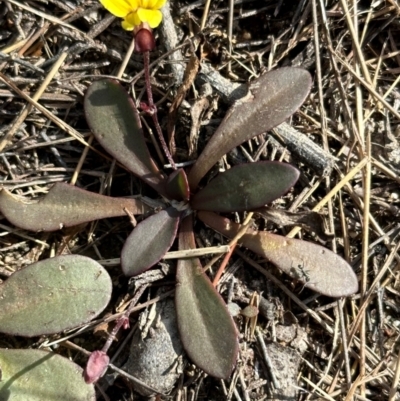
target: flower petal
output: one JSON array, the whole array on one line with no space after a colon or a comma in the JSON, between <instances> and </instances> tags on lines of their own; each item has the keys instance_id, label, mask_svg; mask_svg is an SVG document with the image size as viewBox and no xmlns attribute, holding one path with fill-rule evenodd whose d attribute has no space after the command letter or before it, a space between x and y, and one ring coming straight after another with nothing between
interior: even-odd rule
<instances>
[{"instance_id":1,"label":"flower petal","mask_svg":"<svg viewBox=\"0 0 400 401\"><path fill-rule=\"evenodd\" d=\"M130 24L126 19L121 22L121 25L124 30L131 31L134 29L134 25Z\"/></svg>"},{"instance_id":2,"label":"flower petal","mask_svg":"<svg viewBox=\"0 0 400 401\"><path fill-rule=\"evenodd\" d=\"M146 9L152 8L150 7L149 6L149 0L140 0L141 5L139 6Z\"/></svg>"},{"instance_id":3,"label":"flower petal","mask_svg":"<svg viewBox=\"0 0 400 401\"><path fill-rule=\"evenodd\" d=\"M130 6L127 1L123 0L100 0L101 4L112 14L118 17L122 18L126 16L132 11Z\"/></svg>"},{"instance_id":4,"label":"flower petal","mask_svg":"<svg viewBox=\"0 0 400 401\"><path fill-rule=\"evenodd\" d=\"M130 25L135 26L139 26L141 23L141 19L139 17L137 12L131 12L126 18L126 20Z\"/></svg>"},{"instance_id":5,"label":"flower petal","mask_svg":"<svg viewBox=\"0 0 400 401\"><path fill-rule=\"evenodd\" d=\"M130 4L131 10L129 11L135 11L140 7L141 3L141 1L139 0L125 0Z\"/></svg>"},{"instance_id":6,"label":"flower petal","mask_svg":"<svg viewBox=\"0 0 400 401\"><path fill-rule=\"evenodd\" d=\"M166 0L150 0L152 5L152 7L150 8L154 9L152 10L159 9L164 6L164 5L166 2Z\"/></svg>"},{"instance_id":7,"label":"flower petal","mask_svg":"<svg viewBox=\"0 0 400 401\"><path fill-rule=\"evenodd\" d=\"M137 12L138 17L139 17L142 22L147 22L151 28L155 28L156 27L161 23L162 19L162 13L158 10L149 10L141 8L139 8Z\"/></svg>"},{"instance_id":8,"label":"flower petal","mask_svg":"<svg viewBox=\"0 0 400 401\"><path fill-rule=\"evenodd\" d=\"M157 0L148 0L148 2L147 7L142 7L145 8L153 10L156 9L155 4L156 6Z\"/></svg>"}]
</instances>

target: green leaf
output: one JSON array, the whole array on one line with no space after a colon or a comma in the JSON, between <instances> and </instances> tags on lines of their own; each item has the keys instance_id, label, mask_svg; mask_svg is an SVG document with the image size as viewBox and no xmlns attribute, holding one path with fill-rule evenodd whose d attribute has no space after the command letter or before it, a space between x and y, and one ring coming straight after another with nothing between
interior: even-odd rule
<instances>
[{"instance_id":1,"label":"green leaf","mask_svg":"<svg viewBox=\"0 0 400 401\"><path fill-rule=\"evenodd\" d=\"M219 159L235 147L259 134L267 131L280 124L296 111L304 101L311 89L311 76L305 69L286 67L271 71L255 80L249 87L249 94L235 103L229 110L226 116L217 130L211 138L189 173L188 178L191 190L195 190L201 179Z\"/></svg>"},{"instance_id":2,"label":"green leaf","mask_svg":"<svg viewBox=\"0 0 400 401\"><path fill-rule=\"evenodd\" d=\"M124 198L112 198L87 191L65 183L56 183L49 191L47 195L39 200L30 201L16 196L4 189L0 191L0 210L9 221L16 226L31 231L54 231L66 227L74 226L83 223L99 219L126 215L125 209L133 214L142 214L149 211L149 207L143 204L140 200Z\"/></svg>"},{"instance_id":3,"label":"green leaf","mask_svg":"<svg viewBox=\"0 0 400 401\"><path fill-rule=\"evenodd\" d=\"M164 178L151 158L143 135L143 132L137 110L133 101L123 87L116 81L112 79L105 79L93 82L85 94L84 105L85 113L88 124L94 135L99 142L111 155L125 166L132 172L158 191L159 193L164 194Z\"/></svg>"},{"instance_id":4,"label":"green leaf","mask_svg":"<svg viewBox=\"0 0 400 401\"><path fill-rule=\"evenodd\" d=\"M193 363L210 375L219 378L228 379L236 362L238 351L238 336L236 328L224 302L208 278L203 272L200 262L197 258L179 260L177 270L177 282L175 299L178 325L182 343L188 355ZM182 222L179 238L179 250L195 249L191 215Z\"/></svg>"},{"instance_id":5,"label":"green leaf","mask_svg":"<svg viewBox=\"0 0 400 401\"><path fill-rule=\"evenodd\" d=\"M179 222L180 214L175 209L171 207L147 218L137 225L127 239L123 247L121 255L121 266L123 271L126 276L131 276L136 275L148 269L162 259L162 258L172 245L175 238Z\"/></svg>"},{"instance_id":6,"label":"green leaf","mask_svg":"<svg viewBox=\"0 0 400 401\"><path fill-rule=\"evenodd\" d=\"M0 332L29 337L55 333L81 325L90 321L102 312L110 300L112 288L111 279L106 270L98 263L90 258L78 255L65 255L44 260L28 266L16 272L0 286Z\"/></svg>"},{"instance_id":7,"label":"green leaf","mask_svg":"<svg viewBox=\"0 0 400 401\"><path fill-rule=\"evenodd\" d=\"M250 210L260 207L280 197L292 187L299 177L299 171L290 165L284 163L268 161L252 163L237 166L219 175L193 197L191 201L191 205L193 209L219 212L230 212Z\"/></svg>"},{"instance_id":8,"label":"green leaf","mask_svg":"<svg viewBox=\"0 0 400 401\"><path fill-rule=\"evenodd\" d=\"M190 196L190 192L186 174L183 169L178 169L171 174L168 178L166 184L166 192L169 199L173 199L179 201L188 201Z\"/></svg>"},{"instance_id":9,"label":"green leaf","mask_svg":"<svg viewBox=\"0 0 400 401\"><path fill-rule=\"evenodd\" d=\"M0 364L2 375L0 382L0 401L95 401L95 395L94 386L86 384L82 376L82 370L79 366L65 358L54 353L38 350L29 349L27 350L5 349L0 349Z\"/></svg>"},{"instance_id":10,"label":"green leaf","mask_svg":"<svg viewBox=\"0 0 400 401\"><path fill-rule=\"evenodd\" d=\"M266 232L257 231L249 229L240 239L241 244L261 256L267 259L293 278L303 283L308 288L325 295L335 297L350 296L358 291L358 280L351 266L340 256L321 246L301 240L288 238ZM242 226L227 219L210 212L198 212L198 217L207 225L229 238L233 238Z\"/></svg>"}]
</instances>

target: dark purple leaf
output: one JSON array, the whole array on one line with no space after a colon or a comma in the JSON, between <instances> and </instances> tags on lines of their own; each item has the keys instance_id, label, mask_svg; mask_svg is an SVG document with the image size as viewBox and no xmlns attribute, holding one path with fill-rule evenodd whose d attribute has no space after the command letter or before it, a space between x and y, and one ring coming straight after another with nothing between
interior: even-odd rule
<instances>
[{"instance_id":1,"label":"dark purple leaf","mask_svg":"<svg viewBox=\"0 0 400 401\"><path fill-rule=\"evenodd\" d=\"M179 201L188 201L190 196L190 192L186 174L183 169L178 169L171 174L168 178L166 184L166 192L169 199L173 199Z\"/></svg>"},{"instance_id":2,"label":"dark purple leaf","mask_svg":"<svg viewBox=\"0 0 400 401\"><path fill-rule=\"evenodd\" d=\"M188 178L191 189L195 190L201 179L219 159L235 147L259 134L269 130L283 122L299 108L309 93L311 86L311 76L305 69L286 67L271 71L255 80L250 86L248 95L234 104L230 109L221 124L208 143L189 173Z\"/></svg>"},{"instance_id":3,"label":"dark purple leaf","mask_svg":"<svg viewBox=\"0 0 400 401\"><path fill-rule=\"evenodd\" d=\"M125 209L133 214L142 214L149 211L149 207L144 204L139 200L126 198L114 198L90 192L65 183L56 183L49 191L47 195L39 200L30 201L16 196L4 189L0 191L0 210L9 221L16 226L31 231L54 231L66 227L74 226L83 223L99 219L126 215Z\"/></svg>"},{"instance_id":4,"label":"dark purple leaf","mask_svg":"<svg viewBox=\"0 0 400 401\"><path fill-rule=\"evenodd\" d=\"M117 81L110 79L94 81L87 91L84 101L84 106L87 122L94 135L99 142L111 155L125 166L132 172L154 188L161 194L165 194L164 189L164 179L150 156L143 134L143 132L137 110L133 101L125 90Z\"/></svg>"},{"instance_id":5,"label":"dark purple leaf","mask_svg":"<svg viewBox=\"0 0 400 401\"><path fill-rule=\"evenodd\" d=\"M305 284L306 287L328 296L335 297L350 296L358 291L358 282L357 277L349 264L340 256L321 246L301 240L288 238L266 232L262 232L249 229L245 235L241 237L240 243L254 252L266 258L293 278ZM233 238L242 226L227 219L210 212L198 212L198 217L207 225L229 238Z\"/></svg>"},{"instance_id":6,"label":"dark purple leaf","mask_svg":"<svg viewBox=\"0 0 400 401\"><path fill-rule=\"evenodd\" d=\"M218 378L227 379L231 373L236 362L238 351L238 337L236 328L223 300L203 271L199 259L192 258L179 260L177 270L176 303L177 318L182 344L193 363L210 375ZM195 248L191 217L190 216L182 222L179 238L179 249L182 250Z\"/></svg>"},{"instance_id":7,"label":"dark purple leaf","mask_svg":"<svg viewBox=\"0 0 400 401\"><path fill-rule=\"evenodd\" d=\"M264 162L250 163L237 166L220 174L192 198L191 205L193 209L220 212L230 212L250 210L260 207L280 197L292 187L299 177L299 171L290 165L278 162L266 161Z\"/></svg>"},{"instance_id":8,"label":"dark purple leaf","mask_svg":"<svg viewBox=\"0 0 400 401\"><path fill-rule=\"evenodd\" d=\"M105 309L110 299L112 290L111 279L106 270L97 262L87 257L78 255L66 255L47 259L28 266L16 272L0 286L0 332L29 337L55 333L89 322Z\"/></svg>"},{"instance_id":9,"label":"dark purple leaf","mask_svg":"<svg viewBox=\"0 0 400 401\"><path fill-rule=\"evenodd\" d=\"M180 218L180 214L172 207L153 215L139 223L128 237L123 247L121 255L121 266L123 271L126 276L134 276L148 269L162 259L162 258L172 245L176 235Z\"/></svg>"}]
</instances>

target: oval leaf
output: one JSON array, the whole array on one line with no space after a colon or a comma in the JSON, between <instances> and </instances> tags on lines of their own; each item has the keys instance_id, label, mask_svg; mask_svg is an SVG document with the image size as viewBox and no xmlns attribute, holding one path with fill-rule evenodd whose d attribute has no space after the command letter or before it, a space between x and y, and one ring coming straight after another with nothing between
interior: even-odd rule
<instances>
[{"instance_id":1,"label":"oval leaf","mask_svg":"<svg viewBox=\"0 0 400 401\"><path fill-rule=\"evenodd\" d=\"M177 270L177 282L175 299L178 325L182 343L190 359L200 368L210 375L218 378L225 379L229 377L236 362L238 351L238 334L233 321L223 300L202 270L202 266L197 258L179 260ZM192 221L190 216L183 221L179 237L179 250L195 249L194 238L192 228Z\"/></svg>"},{"instance_id":2,"label":"oval leaf","mask_svg":"<svg viewBox=\"0 0 400 401\"><path fill-rule=\"evenodd\" d=\"M91 320L101 313L107 305L111 297L112 285L110 277L105 269L98 263L90 258L78 255L65 255L44 260L28 266L16 272L0 286L0 332L29 337L55 333L81 325Z\"/></svg>"},{"instance_id":3,"label":"oval leaf","mask_svg":"<svg viewBox=\"0 0 400 401\"><path fill-rule=\"evenodd\" d=\"M125 209L133 214L142 214L149 211L149 207L138 200L125 198L112 198L87 191L65 183L56 183L49 191L47 195L38 201L37 200L31 201L15 196L5 189L0 191L0 210L9 221L16 226L31 231L54 231L66 227L70 227L83 223L99 219L126 215Z\"/></svg>"},{"instance_id":4,"label":"oval leaf","mask_svg":"<svg viewBox=\"0 0 400 401\"><path fill-rule=\"evenodd\" d=\"M79 366L65 358L57 354L40 350L27 349L29 350L0 349L0 365L2 373L2 378L0 381L0 400L15 401L95 401L95 395L94 386L86 384L82 376L82 370Z\"/></svg>"},{"instance_id":5,"label":"oval leaf","mask_svg":"<svg viewBox=\"0 0 400 401\"><path fill-rule=\"evenodd\" d=\"M292 166L284 163L269 161L239 165L219 175L193 197L191 201L191 205L193 209L219 212L236 212L255 209L260 207L280 197L292 187L299 177L299 171Z\"/></svg>"},{"instance_id":6,"label":"oval leaf","mask_svg":"<svg viewBox=\"0 0 400 401\"><path fill-rule=\"evenodd\" d=\"M358 291L358 282L357 277L349 264L340 256L321 246L301 240L288 238L266 232L262 232L249 229L240 239L240 243L254 252L266 258L293 278L303 283L308 288L325 295L335 297L350 296ZM199 212L198 217L207 225L229 238L233 238L242 226L227 219L210 212Z\"/></svg>"},{"instance_id":7,"label":"oval leaf","mask_svg":"<svg viewBox=\"0 0 400 401\"><path fill-rule=\"evenodd\" d=\"M235 147L259 134L267 131L280 124L294 113L303 103L311 88L311 77L307 70L299 68L286 67L271 71L255 80L249 87L249 94L235 103L229 110L226 116L217 130L211 138L189 173L188 179L191 189L195 190L200 180L219 159Z\"/></svg>"},{"instance_id":8,"label":"oval leaf","mask_svg":"<svg viewBox=\"0 0 400 401\"><path fill-rule=\"evenodd\" d=\"M186 174L183 169L178 169L171 174L168 178L166 184L166 192L169 199L173 199L177 201L188 201L190 196L190 192Z\"/></svg>"},{"instance_id":9,"label":"oval leaf","mask_svg":"<svg viewBox=\"0 0 400 401\"><path fill-rule=\"evenodd\" d=\"M87 123L98 141L111 155L125 166L132 172L154 188L160 193L164 194L163 177L150 156L143 134L143 132L137 110L133 101L123 87L116 81L112 79L105 79L93 82L86 93L84 101L84 106Z\"/></svg>"},{"instance_id":10,"label":"oval leaf","mask_svg":"<svg viewBox=\"0 0 400 401\"><path fill-rule=\"evenodd\" d=\"M175 238L179 222L179 213L172 207L153 215L139 223L129 236L124 244L121 255L121 266L123 271L126 276L131 276L136 275L148 269L162 259L162 258L172 245Z\"/></svg>"}]
</instances>

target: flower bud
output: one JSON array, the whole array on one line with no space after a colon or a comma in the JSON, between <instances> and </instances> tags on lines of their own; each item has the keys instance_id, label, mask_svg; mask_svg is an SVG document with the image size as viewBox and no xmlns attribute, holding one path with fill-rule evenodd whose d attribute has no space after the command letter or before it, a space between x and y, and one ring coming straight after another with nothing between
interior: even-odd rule
<instances>
[{"instance_id":1,"label":"flower bud","mask_svg":"<svg viewBox=\"0 0 400 401\"><path fill-rule=\"evenodd\" d=\"M138 30L135 34L135 51L139 53L143 53L147 51L153 51L156 45L154 36L151 30L147 28L143 27L142 29Z\"/></svg>"},{"instance_id":2,"label":"flower bud","mask_svg":"<svg viewBox=\"0 0 400 401\"><path fill-rule=\"evenodd\" d=\"M97 350L92 352L88 360L84 373L84 378L86 383L89 384L96 382L103 375L107 369L110 360L107 354L102 351Z\"/></svg>"}]
</instances>

